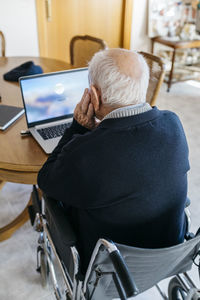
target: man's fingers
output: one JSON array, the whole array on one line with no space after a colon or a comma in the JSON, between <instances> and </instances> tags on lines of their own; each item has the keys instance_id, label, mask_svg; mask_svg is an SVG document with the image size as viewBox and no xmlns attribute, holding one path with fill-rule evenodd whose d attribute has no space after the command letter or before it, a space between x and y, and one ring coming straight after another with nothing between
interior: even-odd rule
<instances>
[{"instance_id":1,"label":"man's fingers","mask_svg":"<svg viewBox=\"0 0 200 300\"><path fill-rule=\"evenodd\" d=\"M74 117L78 123L87 128L92 130L93 129L95 125L94 112L94 108L92 103L91 102L91 96L88 89L85 89L84 93L81 100L76 106L75 110L74 111Z\"/></svg>"},{"instance_id":2,"label":"man's fingers","mask_svg":"<svg viewBox=\"0 0 200 300\"><path fill-rule=\"evenodd\" d=\"M74 115L76 115L80 110L80 101L76 106L74 111Z\"/></svg>"},{"instance_id":3,"label":"man's fingers","mask_svg":"<svg viewBox=\"0 0 200 300\"><path fill-rule=\"evenodd\" d=\"M81 99L79 103L78 102L74 111L75 112L80 111L82 108L82 104L84 101L85 97L88 92L88 91L87 87L84 91L84 92Z\"/></svg>"},{"instance_id":4,"label":"man's fingers","mask_svg":"<svg viewBox=\"0 0 200 300\"><path fill-rule=\"evenodd\" d=\"M94 94L94 88L95 87L91 86L90 91L91 99L93 99L95 95Z\"/></svg>"},{"instance_id":5,"label":"man's fingers","mask_svg":"<svg viewBox=\"0 0 200 300\"><path fill-rule=\"evenodd\" d=\"M88 118L91 119L94 117L94 109L92 103L90 103L88 108L87 115Z\"/></svg>"},{"instance_id":6,"label":"man's fingers","mask_svg":"<svg viewBox=\"0 0 200 300\"><path fill-rule=\"evenodd\" d=\"M84 92L81 99L81 100L80 102L81 106L84 101L84 99L87 93L88 93L88 89L87 87L84 91Z\"/></svg>"},{"instance_id":7,"label":"man's fingers","mask_svg":"<svg viewBox=\"0 0 200 300\"><path fill-rule=\"evenodd\" d=\"M82 103L81 104L81 109L84 114L87 114L88 108L88 106L90 102L90 95L87 91L87 95L86 93Z\"/></svg>"}]
</instances>

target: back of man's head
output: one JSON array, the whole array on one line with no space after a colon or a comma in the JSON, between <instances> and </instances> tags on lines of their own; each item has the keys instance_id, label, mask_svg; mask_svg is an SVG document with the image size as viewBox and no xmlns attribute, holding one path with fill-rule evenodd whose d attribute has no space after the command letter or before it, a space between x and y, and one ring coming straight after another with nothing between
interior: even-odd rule
<instances>
[{"instance_id":1,"label":"back of man's head","mask_svg":"<svg viewBox=\"0 0 200 300\"><path fill-rule=\"evenodd\" d=\"M108 49L98 52L94 55L92 59L89 63L89 75L90 83L96 87L101 91L102 100L105 105L112 106L120 106L133 105L145 102L146 100L146 94L149 82L149 69L147 64L143 56L136 52L124 49Z\"/></svg>"}]
</instances>

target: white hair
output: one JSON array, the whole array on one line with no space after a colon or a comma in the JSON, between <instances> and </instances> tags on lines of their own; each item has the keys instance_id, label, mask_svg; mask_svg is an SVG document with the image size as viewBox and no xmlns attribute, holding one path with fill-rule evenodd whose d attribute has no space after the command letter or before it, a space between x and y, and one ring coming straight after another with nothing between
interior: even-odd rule
<instances>
[{"instance_id":1,"label":"white hair","mask_svg":"<svg viewBox=\"0 0 200 300\"><path fill-rule=\"evenodd\" d=\"M105 105L121 105L119 106L132 105L146 102L146 95L149 82L149 69L147 64L143 56L134 51L138 58L138 61L141 67L141 76L135 79L120 72L120 71L113 58L109 54L109 50L103 50L95 54L89 63L89 80L91 84L100 88L103 100Z\"/></svg>"}]
</instances>

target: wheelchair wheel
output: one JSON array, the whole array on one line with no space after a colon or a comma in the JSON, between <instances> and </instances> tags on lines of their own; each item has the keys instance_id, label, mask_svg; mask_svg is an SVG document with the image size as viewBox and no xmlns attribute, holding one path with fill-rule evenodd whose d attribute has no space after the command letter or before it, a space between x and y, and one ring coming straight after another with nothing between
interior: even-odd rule
<instances>
[{"instance_id":1,"label":"wheelchair wheel","mask_svg":"<svg viewBox=\"0 0 200 300\"><path fill-rule=\"evenodd\" d=\"M182 300L186 299L187 295L187 293L180 283L176 277L175 277L171 279L168 286L168 299L171 300Z\"/></svg>"},{"instance_id":2,"label":"wheelchair wheel","mask_svg":"<svg viewBox=\"0 0 200 300\"><path fill-rule=\"evenodd\" d=\"M46 256L44 252L44 250L42 251L40 251L40 267L41 279L41 283L43 287L46 287L48 282L49 269L47 260Z\"/></svg>"}]
</instances>

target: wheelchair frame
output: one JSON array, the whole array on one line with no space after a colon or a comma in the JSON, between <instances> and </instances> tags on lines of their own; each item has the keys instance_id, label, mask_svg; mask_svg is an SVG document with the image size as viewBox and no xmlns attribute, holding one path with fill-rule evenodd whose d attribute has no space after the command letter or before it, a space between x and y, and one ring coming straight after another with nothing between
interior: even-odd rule
<instances>
[{"instance_id":1,"label":"wheelchair frame","mask_svg":"<svg viewBox=\"0 0 200 300\"><path fill-rule=\"evenodd\" d=\"M50 271L52 281L55 295L57 300L68 299L78 300L81 299L87 299L85 295L87 287L86 285L88 277L89 276L93 260L101 245L105 246L107 250L111 255L114 264L116 269L118 269L118 274L119 278L113 273L113 278L120 297L122 299L127 299L126 295L121 286L121 282L128 294L132 296L137 295L138 291L136 286L134 282L131 277L131 275L125 265L125 262L121 261L121 257L117 248L114 244L104 239L100 239L97 244L93 253L85 278L84 282L80 281L78 276L79 272L79 255L77 250L75 246L70 247L73 259L74 268L73 281L71 278L67 270L63 265L60 259L53 242L44 217L44 214L41 215L37 213L36 215L35 230L40 232L40 236L38 240L39 245L37 251L37 255L44 252L47 259L48 268L46 265L46 270L42 270L42 266L41 259L37 258L37 270L42 274ZM60 291L56 277L53 263L51 257L51 251L53 251L58 263L63 276L64 281L66 286L65 294L66 298L64 298ZM44 287L48 282L43 282ZM42 282L44 279L42 277Z\"/></svg>"},{"instance_id":2,"label":"wheelchair frame","mask_svg":"<svg viewBox=\"0 0 200 300\"><path fill-rule=\"evenodd\" d=\"M84 280L79 275L80 260L78 252L75 246L70 246L73 262L74 270L71 276L59 256L53 242L50 234L45 216L45 203L42 197L42 207L41 211L36 213L34 224L35 231L41 232L38 240L37 257L37 271L41 273L42 284L44 287L47 283L49 274L51 275L51 280L53 284L54 293L57 300L71 299L72 300L88 300L92 299L99 300L104 300L99 298L93 298L93 293L88 299L87 294L87 281L89 277L93 261L98 251L102 245L106 248L109 254L116 271L113 275L113 280L119 295L120 299L124 300L130 297L136 296L139 292L124 260L115 244L104 239L100 239L97 243L90 261ZM161 290L158 284L155 285L162 298L166 300L176 300L183 299L200 300L200 291L196 286L186 271L184 273L173 276L168 285L168 296ZM54 264L52 260L52 253L54 254L63 278L65 286L64 293L62 293L57 280ZM33 190L32 198L36 198L37 203L39 200L37 189L34 185ZM188 226L190 223L190 217L188 213L186 213L188 220ZM198 267L200 277L200 259L199 263L195 263ZM188 234L187 239L194 237L194 234ZM200 255L200 251L198 251L194 260Z\"/></svg>"}]
</instances>

